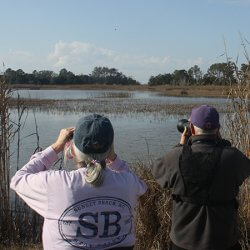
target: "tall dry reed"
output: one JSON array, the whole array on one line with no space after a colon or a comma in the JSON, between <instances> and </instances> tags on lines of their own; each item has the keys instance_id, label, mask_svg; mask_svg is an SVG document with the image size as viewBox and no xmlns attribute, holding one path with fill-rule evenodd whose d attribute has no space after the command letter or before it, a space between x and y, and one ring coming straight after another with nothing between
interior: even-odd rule
<instances>
[{"instance_id":1,"label":"tall dry reed","mask_svg":"<svg viewBox=\"0 0 250 250\"><path fill-rule=\"evenodd\" d=\"M136 228L136 243L135 250L159 250L168 249L169 245L169 236L171 220L171 216L172 204L170 190L163 189L154 179L152 175L150 170L150 166L146 166L142 163L138 163L138 165L134 166L134 170L140 178L144 180L148 187L147 193L139 199L139 203L137 207L136 216L136 220L135 224Z\"/></svg>"},{"instance_id":2,"label":"tall dry reed","mask_svg":"<svg viewBox=\"0 0 250 250\"><path fill-rule=\"evenodd\" d=\"M10 195L10 162L12 153L11 152L11 143L15 138L17 143L16 156L16 170L18 170L20 150L20 132L22 120L22 116L25 108L18 99L17 118L15 122L11 116L9 105L12 91L9 85L5 80L4 75L0 77L0 201L0 249L8 249L11 244L19 244L19 249L21 249L30 243L41 242L41 217L39 216L29 208L14 194Z\"/></svg>"},{"instance_id":3,"label":"tall dry reed","mask_svg":"<svg viewBox=\"0 0 250 250\"><path fill-rule=\"evenodd\" d=\"M11 91L5 80L4 76L0 75L0 201L1 199L0 206L0 239L3 243L8 236L11 232L12 228L11 221L11 214L9 198L9 178L10 156L10 140L12 135L11 130L11 126L9 120L9 99Z\"/></svg>"},{"instance_id":4,"label":"tall dry reed","mask_svg":"<svg viewBox=\"0 0 250 250\"><path fill-rule=\"evenodd\" d=\"M247 59L248 66L244 72L239 71L235 64L235 76L238 84L232 85L231 83L230 90L228 96L227 111L225 119L227 138L231 141L232 145L239 149L246 155L250 158L250 117L249 113L250 105L249 99L250 95L250 61L245 50L245 55ZM239 195L239 205L240 224L241 238L241 243L243 250L250 250L250 183L249 178L243 183Z\"/></svg>"}]
</instances>

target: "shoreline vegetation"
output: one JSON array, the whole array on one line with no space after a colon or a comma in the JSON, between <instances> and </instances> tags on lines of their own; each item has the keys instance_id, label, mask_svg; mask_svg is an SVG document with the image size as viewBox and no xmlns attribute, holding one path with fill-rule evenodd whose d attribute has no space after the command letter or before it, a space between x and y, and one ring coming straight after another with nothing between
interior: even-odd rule
<instances>
[{"instance_id":1,"label":"shoreline vegetation","mask_svg":"<svg viewBox=\"0 0 250 250\"><path fill-rule=\"evenodd\" d=\"M186 86L172 85L174 86L166 85L159 85L151 86L146 84L144 85L117 85L95 84L90 84L86 85L78 84L56 85L50 85L20 84L11 84L12 89L17 89L40 90L103 90L126 91L144 91L157 92L163 96L169 96L192 97L206 97L223 98L227 98L230 91L230 86L226 85L210 85L198 86L196 85Z\"/></svg>"},{"instance_id":2,"label":"shoreline vegetation","mask_svg":"<svg viewBox=\"0 0 250 250\"><path fill-rule=\"evenodd\" d=\"M102 85L98 84L84 85L29 85L31 84L11 85L13 90L83 90L103 91L103 94L95 98L69 99L54 99L10 98L9 102L10 108L17 108L20 101L27 109L31 109L39 111L54 111L66 113L69 112L92 112L93 110L100 113L121 115L124 114L154 114L155 117L169 115L187 115L193 107L197 105L194 99L193 103L185 104L179 103L155 102L153 103L146 99L139 99L133 98L133 92L151 92L154 96L173 97L189 97L198 98L202 97L214 99L214 103L209 104L216 107L220 113L224 113L228 111L227 106L216 103L216 98L234 98L234 94L230 90L228 86L184 86L164 86L132 85L128 86L116 85ZM250 110L250 101L247 105L249 112ZM232 96L228 96L230 92Z\"/></svg>"}]
</instances>

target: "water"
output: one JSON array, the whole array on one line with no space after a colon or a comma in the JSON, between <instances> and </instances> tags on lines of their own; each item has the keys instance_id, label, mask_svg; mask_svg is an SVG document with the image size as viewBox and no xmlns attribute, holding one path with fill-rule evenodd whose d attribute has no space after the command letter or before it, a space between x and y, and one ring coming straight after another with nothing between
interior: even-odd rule
<instances>
[{"instance_id":1,"label":"water","mask_svg":"<svg viewBox=\"0 0 250 250\"><path fill-rule=\"evenodd\" d=\"M227 98L216 98L194 97L182 97L162 96L161 93L145 91L138 91L104 90L28 90L24 90L18 90L13 93L13 96L16 97L18 93L22 98L43 99L51 99L60 100L75 99L73 100L92 98L90 99L103 98L107 98L111 96L119 96L119 94L126 96L129 99L154 99L160 101L165 101L168 103L184 103L182 104L191 103L198 103L196 104L204 103L208 104L215 103L225 103Z\"/></svg>"},{"instance_id":2,"label":"water","mask_svg":"<svg viewBox=\"0 0 250 250\"><path fill-rule=\"evenodd\" d=\"M126 160L131 164L138 161L145 162L161 156L165 152L178 143L180 135L176 129L177 117L169 117L169 119L161 121L156 120L152 117L136 118L119 117L111 115L109 118L112 122L115 134L114 140L115 144L115 150L120 157L121 158ZM38 128L39 140L39 144L43 149L52 144L56 139L59 132L62 128L74 126L79 118L86 114L71 114L63 115L44 112L37 112L35 115ZM32 113L29 113L24 126L21 132L20 158L19 167L23 165L27 162L37 146L37 136L35 135L36 129L34 118ZM16 169L16 163L15 159L16 153L12 157L12 168ZM16 141L12 147L12 151L16 151ZM16 115L16 112L12 110L12 115Z\"/></svg>"},{"instance_id":3,"label":"water","mask_svg":"<svg viewBox=\"0 0 250 250\"><path fill-rule=\"evenodd\" d=\"M157 95L157 93L132 91L126 91L74 90L18 90L19 95L26 98L67 100L68 99L85 102L84 98L90 99L92 102L98 100L98 105L102 105L103 101L112 98L112 102L105 102L108 116L113 125L115 133L115 150L120 157L132 164L138 161L147 162L152 161L161 156L179 142L180 138L180 134L176 128L177 121L183 117L163 114L159 111L152 111L137 113L137 115L130 115L127 113L120 113L114 112L122 98L127 105L136 103L131 100L136 100L138 106L140 102L145 102L150 106L158 105L159 103L166 102L172 104L187 104L191 103L204 104L216 103L218 104L225 103L226 99L218 98L199 98L177 97L165 97ZM33 134L36 132L35 120L36 119L39 137L39 144L43 149L52 144L56 139L61 128L74 126L79 118L90 113L78 112L61 112L53 111L53 107L50 107L50 112L40 111L35 112L35 119L31 110L27 115L22 116L24 125L21 132L20 158L18 164L16 160L16 140L12 144L12 151L14 152L11 161L11 172L13 173L27 162L37 146L37 136ZM17 113L14 108L11 112L12 118L16 122ZM90 109L93 114L96 110L94 105L90 104ZM17 92L14 92L13 96L17 96ZM131 110L134 111L134 106L131 106ZM134 113L138 112L135 109Z\"/></svg>"}]
</instances>

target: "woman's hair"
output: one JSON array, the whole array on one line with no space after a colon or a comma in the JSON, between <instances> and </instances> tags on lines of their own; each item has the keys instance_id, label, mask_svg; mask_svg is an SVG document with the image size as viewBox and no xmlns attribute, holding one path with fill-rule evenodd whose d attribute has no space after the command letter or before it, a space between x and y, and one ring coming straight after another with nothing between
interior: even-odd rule
<instances>
[{"instance_id":1,"label":"woman's hair","mask_svg":"<svg viewBox=\"0 0 250 250\"><path fill-rule=\"evenodd\" d=\"M111 150L112 146L104 153L95 154L91 153L87 154L80 151L75 145L72 139L66 146L64 150L64 162L66 165L67 161L67 160L75 158L75 159L77 163L78 167L86 167L85 179L87 183L88 183L94 186L99 186L102 184L103 180L104 168L105 170L106 164L105 159L107 158Z\"/></svg>"}]
</instances>

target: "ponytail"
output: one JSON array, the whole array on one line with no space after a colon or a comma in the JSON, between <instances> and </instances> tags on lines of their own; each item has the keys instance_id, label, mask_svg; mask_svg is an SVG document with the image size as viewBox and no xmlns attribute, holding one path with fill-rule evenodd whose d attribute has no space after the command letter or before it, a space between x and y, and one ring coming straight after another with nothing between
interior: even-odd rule
<instances>
[{"instance_id":1,"label":"ponytail","mask_svg":"<svg viewBox=\"0 0 250 250\"><path fill-rule=\"evenodd\" d=\"M87 169L85 174L85 178L86 182L96 187L101 185L103 181L104 171L104 169L106 165L105 161L102 161L102 163L96 160L92 160L87 166Z\"/></svg>"},{"instance_id":2,"label":"ponytail","mask_svg":"<svg viewBox=\"0 0 250 250\"><path fill-rule=\"evenodd\" d=\"M75 145L73 141L69 141L65 146L64 153L64 163L66 164L67 160L69 160L75 158L80 166L86 168L85 179L86 182L91 185L97 187L101 185L103 181L104 177L104 170L106 166L106 164L105 160L109 154L111 149L111 148L107 150L108 151L102 154L86 154L80 151Z\"/></svg>"}]
</instances>

